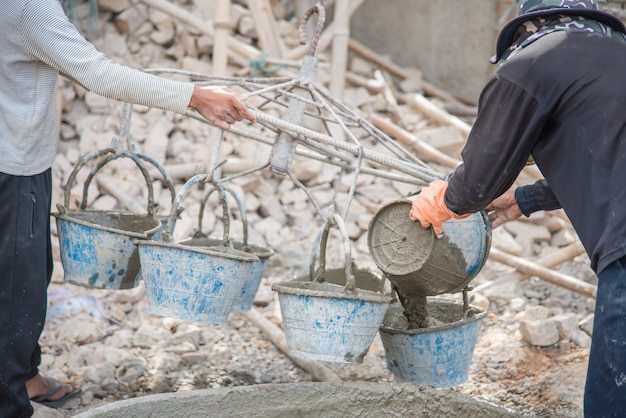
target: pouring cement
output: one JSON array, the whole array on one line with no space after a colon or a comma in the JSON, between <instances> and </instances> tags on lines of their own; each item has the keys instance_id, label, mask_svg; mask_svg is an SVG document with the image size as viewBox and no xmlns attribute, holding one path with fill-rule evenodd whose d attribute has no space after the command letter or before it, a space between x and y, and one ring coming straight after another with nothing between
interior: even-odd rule
<instances>
[{"instance_id":1,"label":"pouring cement","mask_svg":"<svg viewBox=\"0 0 626 418\"><path fill-rule=\"evenodd\" d=\"M470 417L492 418L522 417L518 413L454 391L438 389L426 386L356 382L343 383L320 383L270 384L229 388L221 388L153 395L120 401L76 415L75 418L119 418L178 417L195 418L218 417L240 418L262 417L283 418L304 417L429 417L465 418Z\"/></svg>"}]
</instances>

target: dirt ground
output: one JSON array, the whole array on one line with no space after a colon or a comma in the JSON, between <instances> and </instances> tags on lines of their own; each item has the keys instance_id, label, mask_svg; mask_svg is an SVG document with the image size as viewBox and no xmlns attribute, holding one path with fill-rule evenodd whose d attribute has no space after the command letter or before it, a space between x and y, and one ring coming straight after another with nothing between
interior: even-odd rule
<instances>
[{"instance_id":1,"label":"dirt ground","mask_svg":"<svg viewBox=\"0 0 626 418\"><path fill-rule=\"evenodd\" d=\"M69 309L48 321L42 340L44 351L43 371L51 376L79 380L83 385L83 395L56 411L66 417L115 401L158 393L210 388L271 383L292 383L313 381L311 376L292 362L257 328L241 314L232 314L227 325L202 324L154 316L149 313L146 297L134 301L136 291L109 291L85 288L64 283L58 268L50 291L52 296L79 299L90 295L99 301L99 309L109 321L95 321L94 308L84 305ZM484 399L519 412L523 416L552 417L582 417L582 401L588 351L567 340L548 347L533 347L523 341L519 331L519 306L511 302L510 297L525 298L529 306L542 304L554 306L555 297L581 316L589 313L594 304L586 299L535 278L520 283L506 284L492 291L488 312L482 323L467 382L448 389ZM393 382L393 377L387 366L382 342L377 335L363 363L358 365L322 363L344 381ZM281 281L297 272L286 267L278 260L271 264L259 293L265 295L254 308L275 323L279 323L276 294L268 289L272 282ZM108 378L99 376L87 353L99 353L105 358L117 366ZM562 265L561 270L570 274L589 275L585 255ZM489 261L475 280L477 284L501 275L503 268ZM147 324L164 339L153 345L137 342L138 335L144 335ZM184 340L191 341L192 332L202 336L195 348L184 349ZM114 347L130 358L123 361L115 361L109 352ZM66 331L68 327L89 329L88 337L74 335ZM144 365L135 375L129 370L141 359ZM82 326L73 321L82 315L86 316ZM113 315L122 321L112 321Z\"/></svg>"},{"instance_id":2,"label":"dirt ground","mask_svg":"<svg viewBox=\"0 0 626 418\"><path fill-rule=\"evenodd\" d=\"M139 289L116 291L90 289L65 283L57 246L55 274L49 292L50 311L41 340L43 352L42 373L58 379L73 379L81 383L84 392L55 411L38 409L35 418L72 417L84 411L121 400L155 394L199 389L277 383L311 382L313 378L276 347L268 337L242 314L231 314L228 324L215 325L155 316L150 313L147 299ZM533 346L525 342L520 331L520 324L530 307L545 306L551 315L573 313L580 323L593 313L594 301L534 277L523 281L507 282L476 295L476 301L489 307L483 320L466 382L449 389L480 398L517 411L523 416L571 418L582 417L582 402L589 346L585 339L565 339L546 347ZM283 247L272 259L253 308L277 326L281 325L277 294L271 290L271 284L304 274L310 255L310 246L295 243L311 234L311 227L284 238ZM362 365L323 364L344 381L393 382L393 376L387 367L384 349L377 335ZM66 84L62 150L75 158L65 160L68 167L79 155L77 126L87 125L82 119L91 109L83 105L82 98L86 94ZM126 62L133 56L124 46L127 39L117 34L112 12L101 13L101 19L111 19L103 26L98 45L106 52ZM589 260L583 255L561 265L557 270L593 284L595 279L588 266ZM477 286L511 273L511 268L489 261L470 285ZM150 48L150 41L133 39L129 46L142 61L140 66L159 67L161 62L149 62L150 55L162 56ZM184 61L187 42L177 42L165 55ZM368 91L353 89L365 96L365 106L389 108L384 100L372 100ZM413 118L408 110L404 116L411 125L427 126L422 116ZM178 134L168 146L180 151L187 143ZM386 196L390 190L368 188L364 194ZM192 156L200 151L190 139L187 154ZM81 135L89 140L100 132L95 129ZM110 110L104 103L101 118L105 120ZM92 108L100 103L92 96L88 96ZM108 145L111 136L106 132L102 135ZM139 119L149 125L150 119ZM274 234L285 233L285 227ZM180 1L188 6L193 1ZM292 198L298 203L306 199Z\"/></svg>"}]
</instances>

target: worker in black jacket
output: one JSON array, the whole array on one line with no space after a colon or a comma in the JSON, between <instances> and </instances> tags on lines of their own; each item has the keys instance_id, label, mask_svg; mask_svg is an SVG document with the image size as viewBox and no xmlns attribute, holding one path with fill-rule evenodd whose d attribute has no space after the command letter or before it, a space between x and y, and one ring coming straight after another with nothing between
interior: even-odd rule
<instances>
[{"instance_id":1,"label":"worker in black jacket","mask_svg":"<svg viewBox=\"0 0 626 418\"><path fill-rule=\"evenodd\" d=\"M598 10L595 0L521 0L518 15L503 28L497 40L496 56L491 61L500 65L481 93L477 117L462 153L463 163L444 181L435 181L423 190L414 201L410 217L440 235L442 222L484 209L489 212L493 227L539 210L564 209L582 242L599 279L593 333L584 398L585 417L626 417L626 40L624 23L613 15ZM526 163L534 160L545 178L533 184L514 188L513 184Z\"/></svg>"}]
</instances>

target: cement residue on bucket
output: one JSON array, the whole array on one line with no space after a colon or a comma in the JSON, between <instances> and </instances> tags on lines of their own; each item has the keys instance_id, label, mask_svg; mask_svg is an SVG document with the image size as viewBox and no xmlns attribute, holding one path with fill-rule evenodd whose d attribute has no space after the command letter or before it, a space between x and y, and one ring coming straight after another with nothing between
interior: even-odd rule
<instances>
[{"instance_id":1,"label":"cement residue on bucket","mask_svg":"<svg viewBox=\"0 0 626 418\"><path fill-rule=\"evenodd\" d=\"M465 307L462 303L444 299L431 299L428 304L432 327L412 328L401 305L395 304L388 309L379 331L384 346L387 363L394 376L395 382L408 382L419 385L432 385L438 387L447 387L461 384L468 379L470 363L478 336L481 321L487 312L473 306Z\"/></svg>"},{"instance_id":2,"label":"cement residue on bucket","mask_svg":"<svg viewBox=\"0 0 626 418\"><path fill-rule=\"evenodd\" d=\"M432 296L462 291L481 269L488 256L491 243L491 227L488 216L483 212L478 212L465 219L448 221L443 224L443 238L435 238L432 228L424 229L420 223L410 220L409 215L412 204L407 198L388 203L376 213L369 225L368 246L373 259L377 265L396 288L405 296L413 296L417 295Z\"/></svg>"},{"instance_id":3,"label":"cement residue on bucket","mask_svg":"<svg viewBox=\"0 0 626 418\"><path fill-rule=\"evenodd\" d=\"M393 333L414 333L427 332L460 326L465 322L480 319L486 315L485 311L477 307L470 305L466 314L463 304L455 301L437 298L429 299L429 303L420 309L427 309L429 326L417 327L412 326L406 315L406 308L397 304L391 305L386 314L382 327L386 332Z\"/></svg>"}]
</instances>

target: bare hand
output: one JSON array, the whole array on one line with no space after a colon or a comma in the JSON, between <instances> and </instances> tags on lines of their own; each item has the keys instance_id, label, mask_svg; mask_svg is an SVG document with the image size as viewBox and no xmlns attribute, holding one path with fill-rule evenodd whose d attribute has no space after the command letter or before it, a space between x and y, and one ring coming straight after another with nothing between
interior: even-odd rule
<instances>
[{"instance_id":1,"label":"bare hand","mask_svg":"<svg viewBox=\"0 0 626 418\"><path fill-rule=\"evenodd\" d=\"M254 116L241 100L245 100L245 96L239 96L226 87L215 86L205 87L195 86L189 105L213 124L219 128L226 130L230 127L230 125L245 118L253 122L257 122Z\"/></svg>"},{"instance_id":2,"label":"bare hand","mask_svg":"<svg viewBox=\"0 0 626 418\"><path fill-rule=\"evenodd\" d=\"M506 222L520 218L522 214L514 195L515 189L511 187L510 189L497 198L484 209L489 213L489 217L492 223L492 228L497 228Z\"/></svg>"}]
</instances>

